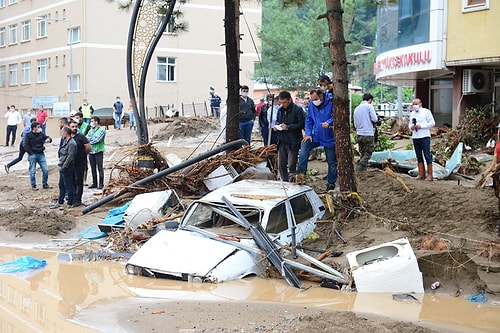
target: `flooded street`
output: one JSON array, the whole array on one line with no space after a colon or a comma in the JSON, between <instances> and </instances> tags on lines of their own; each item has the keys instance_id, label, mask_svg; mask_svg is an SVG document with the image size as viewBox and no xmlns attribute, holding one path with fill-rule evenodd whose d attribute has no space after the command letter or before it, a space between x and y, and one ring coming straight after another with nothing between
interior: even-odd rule
<instances>
[{"instance_id":1,"label":"flooded street","mask_svg":"<svg viewBox=\"0 0 500 333\"><path fill-rule=\"evenodd\" d=\"M0 275L0 332L128 332L121 325L114 310L125 309L139 301L171 300L175 303L195 301L199 304L205 302L273 302L329 310L351 311L386 316L396 320L422 322L443 331L480 332L498 332L500 327L500 306L482 305L467 301L460 297L455 298L430 294L416 295L420 302L398 302L389 294L367 294L342 292L317 286L309 283L304 291L289 286L282 280L266 280L258 278L251 278L218 284L200 284L125 275L123 263L68 261L66 255L58 256L58 252L7 248L0 248L0 263L13 261L24 255L47 260L47 266L41 270L15 274ZM161 308L168 313L168 303L163 302Z\"/></svg>"}]
</instances>

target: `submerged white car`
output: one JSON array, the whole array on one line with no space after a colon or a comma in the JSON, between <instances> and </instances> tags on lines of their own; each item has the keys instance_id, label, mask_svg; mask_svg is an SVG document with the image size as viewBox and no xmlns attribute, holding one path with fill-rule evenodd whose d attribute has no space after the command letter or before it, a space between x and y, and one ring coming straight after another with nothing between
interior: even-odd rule
<instances>
[{"instance_id":1,"label":"submerged white car","mask_svg":"<svg viewBox=\"0 0 500 333\"><path fill-rule=\"evenodd\" d=\"M202 198L193 202L186 211L178 228L173 231L161 230L143 245L127 262L126 269L129 274L202 282L218 282L243 278L249 275L262 275L269 265L264 253L257 245L250 231L222 200L223 196L241 213L252 226L260 225L275 244L298 244L314 229L316 220L321 218L325 212L325 205L316 193L309 186L265 180L243 180L217 189L209 193Z\"/></svg>"}]
</instances>

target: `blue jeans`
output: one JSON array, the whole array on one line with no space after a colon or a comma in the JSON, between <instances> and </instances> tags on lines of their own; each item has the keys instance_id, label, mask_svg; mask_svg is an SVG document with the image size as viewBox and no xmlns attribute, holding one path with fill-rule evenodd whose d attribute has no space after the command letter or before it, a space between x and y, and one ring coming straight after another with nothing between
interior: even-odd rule
<instances>
[{"instance_id":1,"label":"blue jeans","mask_svg":"<svg viewBox=\"0 0 500 333\"><path fill-rule=\"evenodd\" d=\"M48 183L48 167L44 153L34 153L28 156L29 165L30 179L31 186L32 188L36 188L36 164L38 163L42 171L42 185L47 187Z\"/></svg>"},{"instance_id":2,"label":"blue jeans","mask_svg":"<svg viewBox=\"0 0 500 333\"><path fill-rule=\"evenodd\" d=\"M8 166L9 168L21 161L22 161L23 158L25 154L25 152L23 144L21 143L19 146L19 152L18 157L7 164L7 168Z\"/></svg>"},{"instance_id":3,"label":"blue jeans","mask_svg":"<svg viewBox=\"0 0 500 333\"><path fill-rule=\"evenodd\" d=\"M132 127L136 128L136 124L134 112L128 112L129 118L129 126L131 130L132 128Z\"/></svg>"},{"instance_id":4,"label":"blue jeans","mask_svg":"<svg viewBox=\"0 0 500 333\"><path fill-rule=\"evenodd\" d=\"M247 120L249 121L244 121L239 123L240 137L241 138L245 140L246 140L249 145L251 144L251 135L254 123L254 121L252 120Z\"/></svg>"},{"instance_id":5,"label":"blue jeans","mask_svg":"<svg viewBox=\"0 0 500 333\"><path fill-rule=\"evenodd\" d=\"M113 115L115 122L115 128L117 129L121 129L121 124L123 113L119 113L119 114L115 112L114 111Z\"/></svg>"},{"instance_id":6,"label":"blue jeans","mask_svg":"<svg viewBox=\"0 0 500 333\"><path fill-rule=\"evenodd\" d=\"M67 205L74 205L75 183L75 171L74 164L72 164L66 168L60 168L59 173L60 173L59 180L59 192L58 203L63 205L65 196L67 195Z\"/></svg>"},{"instance_id":7,"label":"blue jeans","mask_svg":"<svg viewBox=\"0 0 500 333\"><path fill-rule=\"evenodd\" d=\"M427 164L432 164L433 160L432 161L432 156L430 150L430 137L423 137L425 138L413 139L413 144L418 163L424 163L424 157Z\"/></svg>"},{"instance_id":8,"label":"blue jeans","mask_svg":"<svg viewBox=\"0 0 500 333\"><path fill-rule=\"evenodd\" d=\"M328 165L327 179L329 184L335 184L338 177L337 163L336 156L335 146L330 147L324 147L326 158ZM310 151L315 148L320 146L320 142L313 142L309 141L302 142L301 144L299 160L299 172L304 174L307 170L307 166Z\"/></svg>"}]
</instances>

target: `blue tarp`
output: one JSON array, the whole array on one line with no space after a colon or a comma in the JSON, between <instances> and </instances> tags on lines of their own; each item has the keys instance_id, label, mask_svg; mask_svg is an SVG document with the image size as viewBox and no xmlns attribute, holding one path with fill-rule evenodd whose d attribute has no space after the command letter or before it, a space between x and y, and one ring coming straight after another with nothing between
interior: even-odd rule
<instances>
[{"instance_id":1,"label":"blue tarp","mask_svg":"<svg viewBox=\"0 0 500 333\"><path fill-rule=\"evenodd\" d=\"M43 268L47 265L46 260L42 259L38 259L28 256L21 256L20 258L14 261L5 263L0 265L0 273L15 273L24 272L30 270Z\"/></svg>"},{"instance_id":2,"label":"blue tarp","mask_svg":"<svg viewBox=\"0 0 500 333\"><path fill-rule=\"evenodd\" d=\"M128 202L121 206L109 210L107 216L100 222L103 224L118 225L124 223L123 218L126 210L130 205L132 201L128 201ZM106 232L100 231L99 227L97 226L92 226L84 230L77 235L77 238L90 239L97 239L109 236Z\"/></svg>"}]
</instances>

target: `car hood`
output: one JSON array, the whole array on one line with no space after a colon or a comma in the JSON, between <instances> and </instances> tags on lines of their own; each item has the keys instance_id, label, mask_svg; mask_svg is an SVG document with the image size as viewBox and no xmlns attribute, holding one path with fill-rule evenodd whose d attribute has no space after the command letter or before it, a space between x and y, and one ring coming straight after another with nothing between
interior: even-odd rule
<instances>
[{"instance_id":1,"label":"car hood","mask_svg":"<svg viewBox=\"0 0 500 333\"><path fill-rule=\"evenodd\" d=\"M176 231L171 231L161 230L144 244L128 261L127 265L133 265L139 267L145 268L151 271L170 275L181 278L188 278L188 276L210 277L216 274L215 278L219 281L244 276L246 271L253 274L253 270L243 265L234 265L234 259L225 260L231 257L234 258L236 252L240 252L251 257L246 251L242 251L238 247L211 239L203 235L200 235L190 231L180 229ZM222 273L214 273L213 270L221 271L222 261L229 263Z\"/></svg>"}]
</instances>

